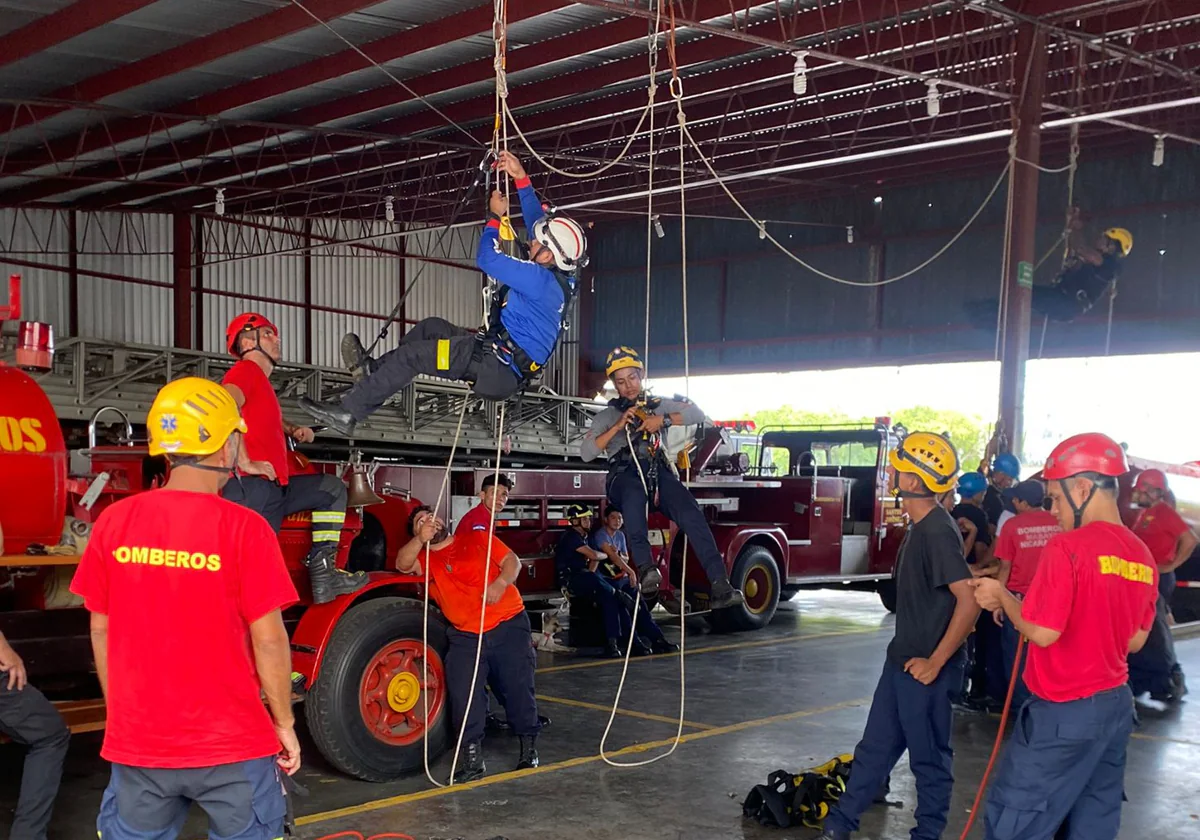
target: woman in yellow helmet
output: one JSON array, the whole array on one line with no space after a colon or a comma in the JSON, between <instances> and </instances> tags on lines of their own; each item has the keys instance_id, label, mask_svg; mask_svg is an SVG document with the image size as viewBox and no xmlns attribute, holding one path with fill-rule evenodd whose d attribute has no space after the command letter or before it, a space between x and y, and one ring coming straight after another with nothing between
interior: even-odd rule
<instances>
[{"instance_id":1,"label":"woman in yellow helmet","mask_svg":"<svg viewBox=\"0 0 1200 840\"><path fill-rule=\"evenodd\" d=\"M859 817L873 801L901 755L907 750L917 789L916 825L912 838L940 838L946 826L953 782L951 763L952 697L961 689L965 664L964 643L979 614L957 524L938 499L954 490L960 462L952 444L942 435L913 431L890 454L894 492L900 499L911 524L900 549L896 570L897 609L895 629L862 738L855 751L847 789L825 821L821 840L847 840L859 827Z\"/></svg>"},{"instance_id":2,"label":"woman in yellow helmet","mask_svg":"<svg viewBox=\"0 0 1200 840\"><path fill-rule=\"evenodd\" d=\"M1071 208L1068 219L1069 237L1069 255L1061 273L1050 286L1035 286L1032 291L1032 310L1037 315L1047 316L1054 321L1069 321L1084 314L1113 289L1121 271L1121 262L1133 249L1133 237L1127 229L1116 227L1106 229L1092 246L1082 236L1083 225L1077 208Z\"/></svg>"}]
</instances>

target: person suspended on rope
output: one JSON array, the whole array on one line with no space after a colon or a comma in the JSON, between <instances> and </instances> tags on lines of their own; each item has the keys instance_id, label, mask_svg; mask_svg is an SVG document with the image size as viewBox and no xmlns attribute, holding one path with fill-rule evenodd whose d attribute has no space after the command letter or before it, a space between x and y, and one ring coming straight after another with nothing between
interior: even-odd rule
<instances>
[{"instance_id":1,"label":"person suspended on rope","mask_svg":"<svg viewBox=\"0 0 1200 840\"><path fill-rule=\"evenodd\" d=\"M501 249L501 229L509 208L507 199L493 191L489 203L490 215L481 235L476 260L478 267L498 283L487 324L476 331L460 328L441 318L431 317L418 322L404 337L397 348L377 359L370 358L357 335L347 334L341 342L342 357L358 382L336 403L301 398L300 407L322 423L349 437L356 427L420 374L470 383L476 395L495 400L505 400L538 375L550 359L565 327L567 314L577 287L577 272L587 264L585 230L573 219L544 210L522 164L509 152L500 153L496 169L507 173L517 187L523 218L529 234L529 259L510 257Z\"/></svg>"},{"instance_id":2,"label":"person suspended on rope","mask_svg":"<svg viewBox=\"0 0 1200 840\"><path fill-rule=\"evenodd\" d=\"M674 521L688 539L711 585L710 609L720 609L744 603L743 595L730 584L724 561L700 506L675 474L663 450L663 433L673 425L693 425L705 421L704 413L689 400L653 398L643 390L643 364L637 351L625 345L613 349L606 358L606 373L619 394L593 420L580 445L580 457L587 463L605 454L608 466L606 498L623 512L630 552L638 571L643 598L657 593L663 579L651 556L648 528L648 507L658 509ZM636 451L630 452L631 441Z\"/></svg>"},{"instance_id":3,"label":"person suspended on rope","mask_svg":"<svg viewBox=\"0 0 1200 840\"><path fill-rule=\"evenodd\" d=\"M1067 322L1086 313L1107 294L1115 292L1115 285L1120 275L1122 260L1129 255L1133 246L1133 237L1127 229L1116 227L1106 229L1092 246L1083 237L1083 225L1078 208L1071 208L1068 217L1068 255L1061 271L1050 286L1034 286L1032 290L1032 310L1035 315L1048 317L1052 321Z\"/></svg>"},{"instance_id":4,"label":"person suspended on rope","mask_svg":"<svg viewBox=\"0 0 1200 840\"><path fill-rule=\"evenodd\" d=\"M972 581L979 606L989 611L1001 608L1028 642L1025 683L1033 697L1021 709L989 793L985 818L986 840L1050 840L1069 817L1071 837L1112 840L1118 836L1127 748L1134 724L1134 701L1129 685L1128 655L1143 648L1155 621L1158 573L1152 553L1121 521L1118 479L1129 470L1125 454L1115 440L1097 432L1068 437L1053 449L1043 470L1054 513L1063 531L1046 543L1023 601L1014 596L998 580L983 578Z\"/></svg>"},{"instance_id":5,"label":"person suspended on rope","mask_svg":"<svg viewBox=\"0 0 1200 840\"><path fill-rule=\"evenodd\" d=\"M1176 569L1189 559L1198 544L1197 536L1177 512L1171 502L1166 474L1159 469L1146 469L1138 474L1133 490L1133 502L1141 509L1132 530L1148 547L1158 566L1159 574L1159 600L1155 625L1143 650L1130 657L1131 685L1136 695L1149 690L1152 699L1162 702L1177 702L1187 693L1186 681L1176 655L1174 641L1169 629L1170 603L1176 584Z\"/></svg>"},{"instance_id":6,"label":"person suspended on rope","mask_svg":"<svg viewBox=\"0 0 1200 840\"><path fill-rule=\"evenodd\" d=\"M226 374L221 382L233 397L248 425L243 447L239 448L239 479L225 483L221 495L262 515L277 534L286 516L305 511L312 511L312 548L304 562L309 575L314 603L321 604L363 588L369 580L364 572L349 573L337 567L336 562L347 503L347 486L338 476L325 473L289 475L287 439L310 444L314 438L313 429L287 422L269 377L281 357L282 343L278 328L260 313L246 312L229 321L225 334L227 352L240 359Z\"/></svg>"},{"instance_id":7,"label":"person suspended on rope","mask_svg":"<svg viewBox=\"0 0 1200 840\"><path fill-rule=\"evenodd\" d=\"M484 686L491 684L504 699L507 722L521 743L516 770L538 767L537 737L541 728L534 691L535 654L531 642L531 625L520 594L515 585L521 567L519 559L501 540L491 538L491 568L487 568L489 546L487 532L470 531L452 536L428 506L419 506L409 515L408 530L411 540L396 554L397 569L404 574L418 572L429 548L430 595L450 625L447 631L449 646L444 662L453 731L463 731L462 746L452 784L460 784L481 777L486 771L482 750L487 710ZM482 654L475 674L481 617L483 630ZM487 606L481 604L485 585Z\"/></svg>"},{"instance_id":8,"label":"person suspended on rope","mask_svg":"<svg viewBox=\"0 0 1200 840\"><path fill-rule=\"evenodd\" d=\"M941 837L946 826L953 786L951 736L953 716L952 699L962 685L965 663L964 644L979 614L969 583L972 577L963 556L962 538L954 518L937 502L940 495L953 490L960 465L955 447L943 435L913 431L889 454L894 492L899 497L910 522L896 564L897 605L895 630L875 692L862 738L855 749L848 786L826 819L820 840L847 840L859 827L859 818L874 801L896 763L907 749L917 791L916 824L911 837L932 840Z\"/></svg>"}]
</instances>

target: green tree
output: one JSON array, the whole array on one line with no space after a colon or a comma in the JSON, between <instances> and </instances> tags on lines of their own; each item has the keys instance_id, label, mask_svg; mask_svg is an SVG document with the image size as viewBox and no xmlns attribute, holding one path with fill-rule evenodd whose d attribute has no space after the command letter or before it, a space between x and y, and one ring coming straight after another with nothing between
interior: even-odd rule
<instances>
[{"instance_id":1,"label":"green tree","mask_svg":"<svg viewBox=\"0 0 1200 840\"><path fill-rule=\"evenodd\" d=\"M899 423L910 431L920 430L947 434L958 451L963 471L969 471L977 468L987 443L987 424L981 417L968 415L961 412L919 405L890 412L893 423ZM759 430L771 427L796 426L829 427L854 423L873 423L874 417L852 416L842 412L817 412L786 405L778 408L760 411L747 418L753 420ZM779 471L786 470L786 453L772 453ZM757 452L750 451L752 463L757 462Z\"/></svg>"}]
</instances>

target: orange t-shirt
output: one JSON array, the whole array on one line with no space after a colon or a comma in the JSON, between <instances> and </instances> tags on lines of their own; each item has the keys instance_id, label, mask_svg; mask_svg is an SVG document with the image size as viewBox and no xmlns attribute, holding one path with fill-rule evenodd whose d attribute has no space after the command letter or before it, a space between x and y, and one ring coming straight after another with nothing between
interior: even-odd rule
<instances>
[{"instance_id":1,"label":"orange t-shirt","mask_svg":"<svg viewBox=\"0 0 1200 840\"><path fill-rule=\"evenodd\" d=\"M455 535L451 544L439 550L430 551L428 560L431 583L431 596L451 624L462 632L475 634L479 632L484 593L488 545L486 531L472 531ZM523 601L515 585L510 585L497 603L487 606L483 619L483 632L487 632L524 610ZM499 575L504 559L511 551L502 541L493 537L490 568L486 570L486 582L490 585ZM422 550L419 562L426 563L426 554Z\"/></svg>"}]
</instances>

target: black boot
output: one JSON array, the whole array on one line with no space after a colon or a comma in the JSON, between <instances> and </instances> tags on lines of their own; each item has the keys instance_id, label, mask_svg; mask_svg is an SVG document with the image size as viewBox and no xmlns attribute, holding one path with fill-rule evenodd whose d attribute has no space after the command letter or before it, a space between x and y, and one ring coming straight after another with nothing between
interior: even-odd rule
<instances>
[{"instance_id":1,"label":"black boot","mask_svg":"<svg viewBox=\"0 0 1200 840\"><path fill-rule=\"evenodd\" d=\"M657 594L662 582L662 576L658 569L654 567L649 567L640 573L640 586L643 599L650 598Z\"/></svg>"},{"instance_id":2,"label":"black boot","mask_svg":"<svg viewBox=\"0 0 1200 840\"><path fill-rule=\"evenodd\" d=\"M665 654L678 653L680 649L679 645L675 644L664 638L660 638L653 641L651 645L653 653L658 654Z\"/></svg>"},{"instance_id":3,"label":"black boot","mask_svg":"<svg viewBox=\"0 0 1200 840\"><path fill-rule=\"evenodd\" d=\"M632 653L633 656L647 656L652 655L653 651L649 645L639 636L635 636L633 640Z\"/></svg>"},{"instance_id":4,"label":"black boot","mask_svg":"<svg viewBox=\"0 0 1200 840\"><path fill-rule=\"evenodd\" d=\"M308 570L314 604L322 604L335 600L338 596L358 591L368 583L368 576L362 572L350 573L336 568L336 546L326 544L313 549L305 561L305 565Z\"/></svg>"},{"instance_id":5,"label":"black boot","mask_svg":"<svg viewBox=\"0 0 1200 840\"><path fill-rule=\"evenodd\" d=\"M341 355L345 365L350 372L354 381L358 382L375 372L377 365L376 360L369 356L357 334L349 333L342 338L340 346Z\"/></svg>"},{"instance_id":6,"label":"black boot","mask_svg":"<svg viewBox=\"0 0 1200 840\"><path fill-rule=\"evenodd\" d=\"M607 639L605 651L603 655L606 658L614 659L623 657L623 652L617 640L613 639Z\"/></svg>"},{"instance_id":7,"label":"black boot","mask_svg":"<svg viewBox=\"0 0 1200 840\"><path fill-rule=\"evenodd\" d=\"M714 610L743 605L744 601L742 593L738 590L734 589L728 579L723 579L712 584L709 606Z\"/></svg>"},{"instance_id":8,"label":"black boot","mask_svg":"<svg viewBox=\"0 0 1200 840\"><path fill-rule=\"evenodd\" d=\"M460 751L455 771L451 783L456 784L461 784L475 780L482 777L486 771L481 745L477 742L472 742L464 745Z\"/></svg>"},{"instance_id":9,"label":"black boot","mask_svg":"<svg viewBox=\"0 0 1200 840\"><path fill-rule=\"evenodd\" d=\"M520 744L520 757L515 769L518 770L534 768L539 766L540 762L536 746L537 734L533 735L523 735L519 736Z\"/></svg>"},{"instance_id":10,"label":"black boot","mask_svg":"<svg viewBox=\"0 0 1200 840\"><path fill-rule=\"evenodd\" d=\"M491 735L505 734L509 732L510 727L507 721L493 713L489 713L486 718L485 725L485 733Z\"/></svg>"},{"instance_id":11,"label":"black boot","mask_svg":"<svg viewBox=\"0 0 1200 840\"><path fill-rule=\"evenodd\" d=\"M321 424L347 437L351 437L355 431L356 422L352 415L338 404L318 402L307 397L301 397L298 401L298 406Z\"/></svg>"}]
</instances>

